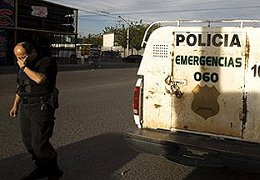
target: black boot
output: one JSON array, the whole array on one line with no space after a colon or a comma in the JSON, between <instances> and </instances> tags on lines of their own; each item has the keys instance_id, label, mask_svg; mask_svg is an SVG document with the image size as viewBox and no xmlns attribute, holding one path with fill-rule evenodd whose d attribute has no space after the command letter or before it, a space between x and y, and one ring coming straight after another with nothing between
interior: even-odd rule
<instances>
[{"instance_id":1,"label":"black boot","mask_svg":"<svg viewBox=\"0 0 260 180\"><path fill-rule=\"evenodd\" d=\"M59 169L56 169L55 172L49 173L48 178L48 180L58 180L62 177L63 173L63 171Z\"/></svg>"},{"instance_id":2,"label":"black boot","mask_svg":"<svg viewBox=\"0 0 260 180\"><path fill-rule=\"evenodd\" d=\"M43 178L48 176L48 173L42 169L37 167L37 168L28 175L21 178L19 179L22 180L35 180Z\"/></svg>"},{"instance_id":3,"label":"black boot","mask_svg":"<svg viewBox=\"0 0 260 180\"><path fill-rule=\"evenodd\" d=\"M52 159L48 162L48 180L58 180L62 177L63 173L64 172L60 169L59 168L57 162L57 157L56 157Z\"/></svg>"}]
</instances>

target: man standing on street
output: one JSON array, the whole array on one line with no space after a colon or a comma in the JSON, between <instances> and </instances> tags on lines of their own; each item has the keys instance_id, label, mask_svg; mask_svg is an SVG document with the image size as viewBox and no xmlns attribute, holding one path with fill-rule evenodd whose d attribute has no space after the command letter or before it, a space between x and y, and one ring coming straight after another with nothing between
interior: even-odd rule
<instances>
[{"instance_id":1,"label":"man standing on street","mask_svg":"<svg viewBox=\"0 0 260 180\"><path fill-rule=\"evenodd\" d=\"M17 80L18 84L15 98L13 106L10 111L10 116L15 117L18 115L18 111L19 109L20 125L23 142L28 152L32 155L32 159L35 160L36 169L30 173L30 174L20 179L25 180L30 180L39 179L47 176L49 180L59 179L63 173L58 167L57 162L57 154L53 147L49 141L53 133L55 119L54 114L57 107L57 97L54 97L58 92L55 87L56 83L57 67L55 62L54 64L48 56L40 57L39 54L31 44L27 42L17 43L14 49L14 53L17 59L17 63L19 67L19 71Z\"/></svg>"}]
</instances>

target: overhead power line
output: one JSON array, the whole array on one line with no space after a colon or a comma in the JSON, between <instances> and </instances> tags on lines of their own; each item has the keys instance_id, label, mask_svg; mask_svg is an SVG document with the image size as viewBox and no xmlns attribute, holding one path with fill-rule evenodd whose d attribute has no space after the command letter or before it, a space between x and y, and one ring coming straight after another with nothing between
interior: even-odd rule
<instances>
[{"instance_id":1,"label":"overhead power line","mask_svg":"<svg viewBox=\"0 0 260 180\"><path fill-rule=\"evenodd\" d=\"M213 8L208 8L190 9L186 9L168 10L148 11L130 12L125 12L111 13L104 11L96 11L80 10L84 12L90 13L91 14L84 15L80 15L80 17L89 16L102 16L116 19L119 15L139 15L152 14L156 14L160 13L161 14L166 13L170 13L187 12L195 12L212 11L216 11L229 10L233 10L250 9L258 9L260 8L260 4L259 6L245 6L231 7Z\"/></svg>"},{"instance_id":2,"label":"overhead power line","mask_svg":"<svg viewBox=\"0 0 260 180\"><path fill-rule=\"evenodd\" d=\"M166 10L150 11L130 12L126 12L118 13L116 14L129 15L133 15L148 14L152 14L165 13L184 12L190 12L207 11L214 11L218 10L216 11L223 10L232 10L249 9L256 9L260 8L260 6L244 6L240 7L229 7L213 8L209 8L193 9L186 9L170 10ZM111 15L113 15L112 13ZM116 15L115 13L114 15Z\"/></svg>"},{"instance_id":3,"label":"overhead power line","mask_svg":"<svg viewBox=\"0 0 260 180\"><path fill-rule=\"evenodd\" d=\"M214 8L207 8L191 9L187 9L169 10L163 10L153 11L129 12L115 13L111 13L104 11L93 11L81 10L92 14L92 16L103 16L108 18L115 19L119 16L122 15L139 15L152 14L156 14L160 13L161 14L165 13L169 13L188 12L195 12L212 11L231 10L251 9L259 9L260 7L260 6L240 6L236 7L232 7ZM148 22L150 20L144 20L146 19L142 18L144 22ZM89 15L81 15L80 18L86 16L91 16ZM135 21L132 17L131 20L129 18L129 21Z\"/></svg>"}]
</instances>

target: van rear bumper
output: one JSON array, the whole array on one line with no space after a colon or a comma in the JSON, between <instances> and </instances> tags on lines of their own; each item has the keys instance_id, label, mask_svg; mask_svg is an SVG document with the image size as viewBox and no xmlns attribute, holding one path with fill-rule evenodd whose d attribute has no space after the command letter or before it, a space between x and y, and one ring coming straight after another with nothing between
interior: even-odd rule
<instances>
[{"instance_id":1,"label":"van rear bumper","mask_svg":"<svg viewBox=\"0 0 260 180\"><path fill-rule=\"evenodd\" d=\"M260 145L256 143L251 143L242 141L212 137L211 136L201 135L190 133L178 132L174 132L162 130L139 129L137 130L130 131L125 134L126 142L134 149L142 152L165 156L168 159L181 164L192 166L203 166L226 167L235 168L240 170L254 172L259 173L260 159Z\"/></svg>"}]
</instances>

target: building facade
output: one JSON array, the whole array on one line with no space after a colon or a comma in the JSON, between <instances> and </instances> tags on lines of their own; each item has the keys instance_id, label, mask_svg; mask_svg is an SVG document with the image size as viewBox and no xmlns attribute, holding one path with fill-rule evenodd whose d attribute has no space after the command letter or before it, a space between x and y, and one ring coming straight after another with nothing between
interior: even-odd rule
<instances>
[{"instance_id":1,"label":"building facade","mask_svg":"<svg viewBox=\"0 0 260 180\"><path fill-rule=\"evenodd\" d=\"M15 65L16 61L13 54L13 49L16 43L26 41L32 43L35 47L39 49L41 53L50 53L51 56L54 50L51 44L58 44L60 40L56 37L71 39L73 40L67 43L75 45L73 46L75 51L77 38L78 26L78 10L73 8L68 7L53 3L48 2L41 0L0 0L0 66L6 66ZM68 60L67 61L63 61L67 63L73 63Z\"/></svg>"}]
</instances>

